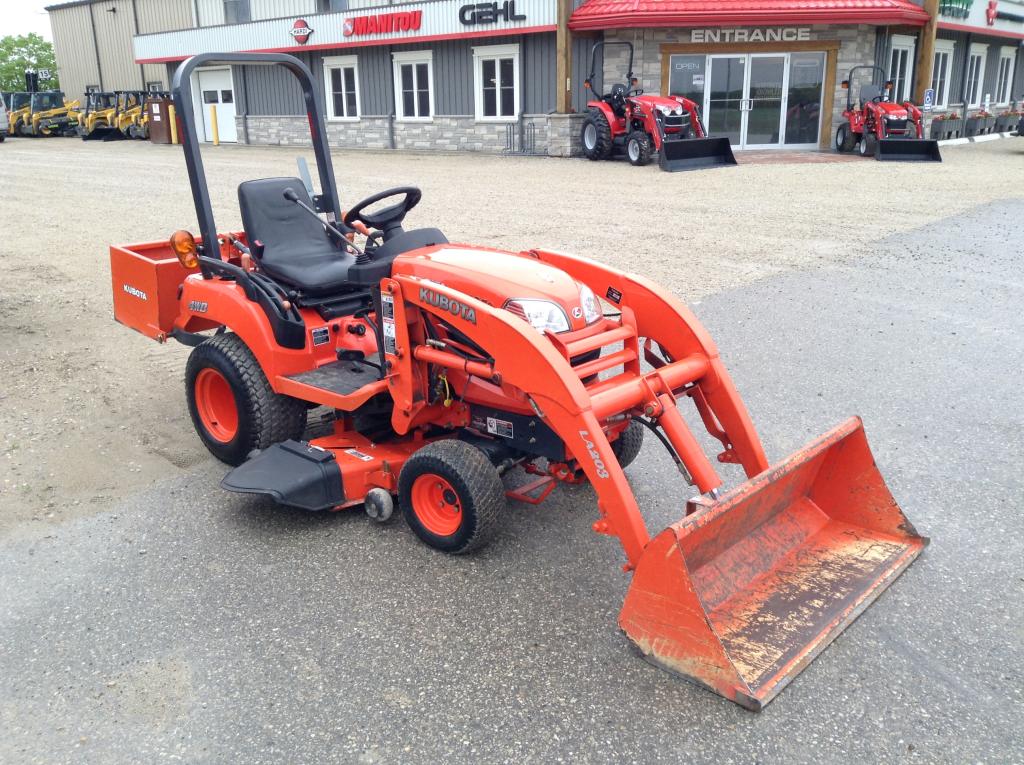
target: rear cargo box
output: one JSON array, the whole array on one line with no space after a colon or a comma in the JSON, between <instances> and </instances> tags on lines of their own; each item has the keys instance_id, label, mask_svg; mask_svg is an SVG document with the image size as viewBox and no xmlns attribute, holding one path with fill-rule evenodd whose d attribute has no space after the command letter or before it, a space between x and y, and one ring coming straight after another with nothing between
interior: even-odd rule
<instances>
[{"instance_id":1,"label":"rear cargo box","mask_svg":"<svg viewBox=\"0 0 1024 765\"><path fill-rule=\"evenodd\" d=\"M178 289L186 277L193 272L181 265L168 243L160 242L110 247L114 313L117 321L151 338L160 339L172 330L175 318L179 315Z\"/></svg>"}]
</instances>

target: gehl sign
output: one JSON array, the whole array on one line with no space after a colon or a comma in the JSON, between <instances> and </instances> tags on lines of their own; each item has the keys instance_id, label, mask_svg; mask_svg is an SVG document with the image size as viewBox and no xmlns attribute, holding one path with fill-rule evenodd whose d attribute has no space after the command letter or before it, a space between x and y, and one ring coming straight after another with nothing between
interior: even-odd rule
<instances>
[{"instance_id":1,"label":"gehl sign","mask_svg":"<svg viewBox=\"0 0 1024 765\"><path fill-rule=\"evenodd\" d=\"M459 10L459 19L462 24L467 26L491 24L500 21L510 22L526 20L526 15L516 13L515 0L504 0L504 2L479 3L463 5Z\"/></svg>"}]
</instances>

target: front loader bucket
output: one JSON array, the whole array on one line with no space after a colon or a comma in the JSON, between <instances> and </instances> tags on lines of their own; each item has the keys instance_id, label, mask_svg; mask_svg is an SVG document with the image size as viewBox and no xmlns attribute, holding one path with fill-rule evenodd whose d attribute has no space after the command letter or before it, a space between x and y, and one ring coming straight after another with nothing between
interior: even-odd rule
<instances>
[{"instance_id":1,"label":"front loader bucket","mask_svg":"<svg viewBox=\"0 0 1024 765\"><path fill-rule=\"evenodd\" d=\"M938 144L936 140L912 139L885 139L877 142L875 155L877 160L894 161L912 161L941 162L942 160Z\"/></svg>"},{"instance_id":2,"label":"front loader bucket","mask_svg":"<svg viewBox=\"0 0 1024 765\"><path fill-rule=\"evenodd\" d=\"M650 660L749 709L759 711L882 592L920 553L929 540L918 535L896 504L876 467L859 418L852 418L807 447L714 501L694 501L696 511L668 528L650 542L640 558L619 619L620 627Z\"/></svg>"},{"instance_id":3,"label":"front loader bucket","mask_svg":"<svg viewBox=\"0 0 1024 765\"><path fill-rule=\"evenodd\" d=\"M664 140L659 155L659 165L663 171L674 172L737 164L728 138L696 138L692 139Z\"/></svg>"}]
</instances>

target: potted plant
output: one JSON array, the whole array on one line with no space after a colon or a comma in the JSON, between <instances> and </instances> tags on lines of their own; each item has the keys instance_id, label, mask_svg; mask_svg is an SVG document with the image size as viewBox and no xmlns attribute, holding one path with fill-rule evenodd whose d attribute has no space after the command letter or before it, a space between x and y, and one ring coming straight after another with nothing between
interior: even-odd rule
<instances>
[{"instance_id":1,"label":"potted plant","mask_svg":"<svg viewBox=\"0 0 1024 765\"><path fill-rule=\"evenodd\" d=\"M933 140L943 140L956 137L960 127L960 115L955 111L937 115L933 120L930 127L930 138Z\"/></svg>"},{"instance_id":2,"label":"potted plant","mask_svg":"<svg viewBox=\"0 0 1024 765\"><path fill-rule=\"evenodd\" d=\"M988 112L983 109L967 117L965 127L965 136L975 136L983 134L987 126L987 122Z\"/></svg>"}]
</instances>

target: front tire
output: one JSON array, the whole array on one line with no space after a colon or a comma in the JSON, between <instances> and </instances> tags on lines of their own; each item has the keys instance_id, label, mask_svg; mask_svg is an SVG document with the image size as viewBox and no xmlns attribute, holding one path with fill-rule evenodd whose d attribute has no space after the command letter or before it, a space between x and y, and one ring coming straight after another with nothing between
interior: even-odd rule
<instances>
[{"instance_id":1,"label":"front tire","mask_svg":"<svg viewBox=\"0 0 1024 765\"><path fill-rule=\"evenodd\" d=\"M504 487L497 470L482 451L467 443L456 440L442 440L431 443L415 452L404 465L399 477L399 502L407 523L421 541L438 550L452 554L462 554L484 546L497 530L499 518L506 504Z\"/></svg>"},{"instance_id":2,"label":"front tire","mask_svg":"<svg viewBox=\"0 0 1024 765\"><path fill-rule=\"evenodd\" d=\"M627 427L610 446L620 465L624 469L634 461L639 454L642 447L644 436L644 428L639 422L632 420Z\"/></svg>"},{"instance_id":3,"label":"front tire","mask_svg":"<svg viewBox=\"0 0 1024 765\"><path fill-rule=\"evenodd\" d=\"M197 433L209 451L221 461L233 466L241 464L254 449L263 449L282 441L301 438L306 425L306 407L304 401L275 393L251 351L237 335L225 333L205 341L193 350L186 365L186 391L190 415Z\"/></svg>"},{"instance_id":4,"label":"front tire","mask_svg":"<svg viewBox=\"0 0 1024 765\"><path fill-rule=\"evenodd\" d=\"M581 131L581 142L583 153L588 159L596 161L606 159L610 156L612 148L611 128L605 115L597 109L590 109L584 121Z\"/></svg>"},{"instance_id":5,"label":"front tire","mask_svg":"<svg viewBox=\"0 0 1024 765\"><path fill-rule=\"evenodd\" d=\"M652 148L650 137L643 130L634 130L627 136L626 147L627 156L631 164L635 166L644 166L648 164L651 158Z\"/></svg>"},{"instance_id":6,"label":"front tire","mask_svg":"<svg viewBox=\"0 0 1024 765\"><path fill-rule=\"evenodd\" d=\"M862 137L857 147L859 155L863 157L869 157L874 156L877 142L873 137L865 133Z\"/></svg>"}]
</instances>

